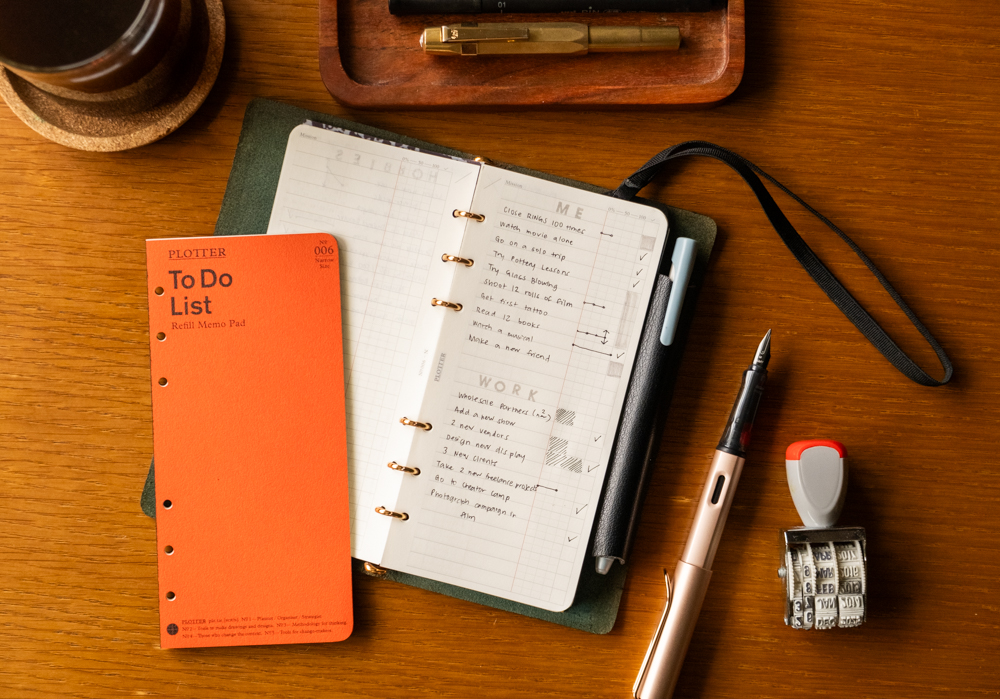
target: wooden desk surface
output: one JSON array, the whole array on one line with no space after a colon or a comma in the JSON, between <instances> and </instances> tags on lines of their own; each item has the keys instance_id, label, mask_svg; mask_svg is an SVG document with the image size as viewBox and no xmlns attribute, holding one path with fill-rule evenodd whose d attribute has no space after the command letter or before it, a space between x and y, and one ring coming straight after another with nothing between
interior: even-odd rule
<instances>
[{"instance_id":1,"label":"wooden desk surface","mask_svg":"<svg viewBox=\"0 0 1000 699\"><path fill-rule=\"evenodd\" d=\"M969 0L749 4L746 76L731 100L710 110L494 113L356 113L337 106L320 82L317 63L317 9L314 2L226 0L229 36L222 73L205 106L178 132L155 144L120 154L80 153L46 141L0 107L0 697L60 696L283 697L627 697L663 600L662 569L678 559L711 454L726 417L740 374L764 330L774 327L772 373L744 475L717 559L716 570L676 693L677 697L981 697L1000 690L997 534L1000 523L1000 291L998 116L1000 112L1000 5ZM164 651L158 649L154 524L139 511L138 497L152 452L143 239L212 233L247 101L265 95L491 157L610 187L667 145L694 138L726 144L765 168L839 224L867 251L946 348L957 370L947 388L922 388L899 375L830 303L784 248L740 179L714 162L681 162L647 193L717 219L720 235L684 360L617 623L608 636L595 636L370 578L355 580L356 631L344 644ZM798 524L784 476L783 449L794 440L821 436L842 440L850 449L851 484L843 522L868 527L870 619L856 631L797 632L783 626L777 577L779 529ZM846 283L934 375L941 375L932 354L850 251L790 204L791 218Z\"/></svg>"}]
</instances>

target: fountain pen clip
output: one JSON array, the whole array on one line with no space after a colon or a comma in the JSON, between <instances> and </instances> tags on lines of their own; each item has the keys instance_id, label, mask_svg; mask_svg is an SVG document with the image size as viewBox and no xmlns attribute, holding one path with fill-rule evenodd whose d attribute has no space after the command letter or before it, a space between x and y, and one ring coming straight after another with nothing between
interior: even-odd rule
<instances>
[{"instance_id":1,"label":"fountain pen clip","mask_svg":"<svg viewBox=\"0 0 1000 699\"><path fill-rule=\"evenodd\" d=\"M441 30L441 43L456 43L490 41L499 41L508 42L529 40L529 29L524 26L519 27L504 24L494 25L480 25L476 23L462 23L450 25L442 25Z\"/></svg>"},{"instance_id":2,"label":"fountain pen clip","mask_svg":"<svg viewBox=\"0 0 1000 699\"><path fill-rule=\"evenodd\" d=\"M672 583L669 575L664 568L664 575L666 587L666 599L659 625L651 641L634 685L633 690L633 697L637 696L644 679L646 677L653 654L663 630L664 624L669 614L673 595L672 592Z\"/></svg>"}]
</instances>

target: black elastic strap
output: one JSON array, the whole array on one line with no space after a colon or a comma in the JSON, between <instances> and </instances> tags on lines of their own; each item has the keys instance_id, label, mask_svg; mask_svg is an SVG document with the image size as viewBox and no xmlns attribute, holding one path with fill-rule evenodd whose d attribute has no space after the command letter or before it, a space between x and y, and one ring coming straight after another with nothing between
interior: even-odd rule
<instances>
[{"instance_id":1,"label":"black elastic strap","mask_svg":"<svg viewBox=\"0 0 1000 699\"><path fill-rule=\"evenodd\" d=\"M660 152L610 194L617 198L631 200L671 159L692 155L706 156L722 161L740 174L752 189L775 230L792 253L833 302L864 335L900 372L921 385L938 386L947 383L953 375L953 366L944 350L866 254L839 228L776 180L754 164L733 152L711 143L699 141L688 141ZM787 194L830 228L854 251L934 350L945 371L943 379L939 381L927 374L893 341L883 329L833 275L801 237L780 209L758 175L763 177Z\"/></svg>"}]
</instances>

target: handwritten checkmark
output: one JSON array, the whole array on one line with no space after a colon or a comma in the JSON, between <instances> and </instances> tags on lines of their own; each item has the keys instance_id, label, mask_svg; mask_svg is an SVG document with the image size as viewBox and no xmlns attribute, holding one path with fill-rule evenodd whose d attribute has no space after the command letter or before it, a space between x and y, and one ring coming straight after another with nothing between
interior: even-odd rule
<instances>
[{"instance_id":1,"label":"handwritten checkmark","mask_svg":"<svg viewBox=\"0 0 1000 699\"><path fill-rule=\"evenodd\" d=\"M600 440L603 435L598 435L594 440L595 444L598 440Z\"/></svg>"},{"instance_id":2,"label":"handwritten checkmark","mask_svg":"<svg viewBox=\"0 0 1000 699\"><path fill-rule=\"evenodd\" d=\"M619 353L616 358L620 359L623 355L624 357L624 352L620 353Z\"/></svg>"},{"instance_id":3,"label":"handwritten checkmark","mask_svg":"<svg viewBox=\"0 0 1000 699\"><path fill-rule=\"evenodd\" d=\"M579 537L575 536L573 537L568 537L567 540L568 542L572 542L575 539Z\"/></svg>"},{"instance_id":4,"label":"handwritten checkmark","mask_svg":"<svg viewBox=\"0 0 1000 699\"><path fill-rule=\"evenodd\" d=\"M643 253L640 257L640 261L642 261L648 253Z\"/></svg>"},{"instance_id":5,"label":"handwritten checkmark","mask_svg":"<svg viewBox=\"0 0 1000 699\"><path fill-rule=\"evenodd\" d=\"M577 509L576 510L576 514L578 514L584 509L588 506L587 505L586 503L585 505Z\"/></svg>"},{"instance_id":6,"label":"handwritten checkmark","mask_svg":"<svg viewBox=\"0 0 1000 699\"><path fill-rule=\"evenodd\" d=\"M637 280L633 285L633 289L634 288L640 283L641 283L641 280Z\"/></svg>"},{"instance_id":7,"label":"handwritten checkmark","mask_svg":"<svg viewBox=\"0 0 1000 699\"><path fill-rule=\"evenodd\" d=\"M636 272L636 276L637 276L642 273L643 269L641 269Z\"/></svg>"},{"instance_id":8,"label":"handwritten checkmark","mask_svg":"<svg viewBox=\"0 0 1000 699\"><path fill-rule=\"evenodd\" d=\"M599 467L599 464L595 464L594 466L590 467L588 467L588 473L589 473L593 470Z\"/></svg>"}]
</instances>

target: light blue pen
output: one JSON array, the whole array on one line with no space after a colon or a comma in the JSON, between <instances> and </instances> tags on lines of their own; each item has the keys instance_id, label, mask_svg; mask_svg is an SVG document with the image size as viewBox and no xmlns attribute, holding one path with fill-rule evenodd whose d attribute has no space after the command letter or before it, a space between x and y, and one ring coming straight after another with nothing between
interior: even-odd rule
<instances>
[{"instance_id":1,"label":"light blue pen","mask_svg":"<svg viewBox=\"0 0 1000 699\"><path fill-rule=\"evenodd\" d=\"M677 328L689 280L693 269L696 252L696 241L689 238L679 237L676 241L672 254L669 274L672 284L672 291L669 298L661 331L660 338L661 345L668 346L672 344Z\"/></svg>"}]
</instances>

